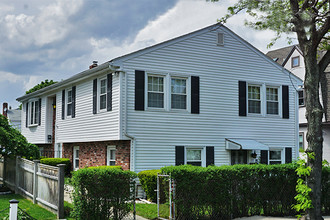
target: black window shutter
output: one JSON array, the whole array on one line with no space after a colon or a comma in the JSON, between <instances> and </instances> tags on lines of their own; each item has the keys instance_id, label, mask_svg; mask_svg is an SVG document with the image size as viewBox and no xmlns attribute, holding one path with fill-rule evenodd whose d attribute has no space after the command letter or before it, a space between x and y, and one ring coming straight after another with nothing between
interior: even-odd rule
<instances>
[{"instance_id":1,"label":"black window shutter","mask_svg":"<svg viewBox=\"0 0 330 220\"><path fill-rule=\"evenodd\" d=\"M268 164L268 151L266 150L261 150L261 156L260 163L263 164Z\"/></svg>"},{"instance_id":2,"label":"black window shutter","mask_svg":"<svg viewBox=\"0 0 330 220\"><path fill-rule=\"evenodd\" d=\"M28 127L28 117L29 113L28 112L29 106L29 102L27 102L26 105L26 127Z\"/></svg>"},{"instance_id":3,"label":"black window shutter","mask_svg":"<svg viewBox=\"0 0 330 220\"><path fill-rule=\"evenodd\" d=\"M94 79L93 82L93 114L96 114L97 112L97 79Z\"/></svg>"},{"instance_id":4,"label":"black window shutter","mask_svg":"<svg viewBox=\"0 0 330 220\"><path fill-rule=\"evenodd\" d=\"M292 148L288 147L289 148L285 148L285 163L291 163L292 161Z\"/></svg>"},{"instance_id":5,"label":"black window shutter","mask_svg":"<svg viewBox=\"0 0 330 220\"><path fill-rule=\"evenodd\" d=\"M38 105L38 109L39 113L38 118L39 116L38 121L38 125L41 125L41 98L39 98Z\"/></svg>"},{"instance_id":6,"label":"black window shutter","mask_svg":"<svg viewBox=\"0 0 330 220\"><path fill-rule=\"evenodd\" d=\"M244 152L244 164L247 164L247 159L248 157L247 150L242 151Z\"/></svg>"},{"instance_id":7,"label":"black window shutter","mask_svg":"<svg viewBox=\"0 0 330 220\"><path fill-rule=\"evenodd\" d=\"M74 118L75 118L76 103L76 86L73 86L72 89L72 106L71 104L72 108L72 113L71 117Z\"/></svg>"},{"instance_id":8,"label":"black window shutter","mask_svg":"<svg viewBox=\"0 0 330 220\"><path fill-rule=\"evenodd\" d=\"M112 74L108 74L107 77L107 111L111 111L112 109Z\"/></svg>"},{"instance_id":9,"label":"black window shutter","mask_svg":"<svg viewBox=\"0 0 330 220\"><path fill-rule=\"evenodd\" d=\"M246 116L247 114L247 108L246 91L246 82L244 81L239 81L239 116Z\"/></svg>"},{"instance_id":10,"label":"black window shutter","mask_svg":"<svg viewBox=\"0 0 330 220\"><path fill-rule=\"evenodd\" d=\"M195 114L199 114L200 112L200 80L198 76L191 76L191 113Z\"/></svg>"},{"instance_id":11,"label":"black window shutter","mask_svg":"<svg viewBox=\"0 0 330 220\"><path fill-rule=\"evenodd\" d=\"M184 146L176 146L175 149L175 164L176 166L181 165L185 164L184 163Z\"/></svg>"},{"instance_id":12,"label":"black window shutter","mask_svg":"<svg viewBox=\"0 0 330 220\"><path fill-rule=\"evenodd\" d=\"M135 110L140 110L144 111L145 99L145 71L135 70Z\"/></svg>"},{"instance_id":13,"label":"black window shutter","mask_svg":"<svg viewBox=\"0 0 330 220\"><path fill-rule=\"evenodd\" d=\"M214 165L214 147L212 146L207 146L206 149L206 166L213 165Z\"/></svg>"},{"instance_id":14,"label":"black window shutter","mask_svg":"<svg viewBox=\"0 0 330 220\"><path fill-rule=\"evenodd\" d=\"M66 119L65 118L65 90L62 90L62 120Z\"/></svg>"},{"instance_id":15,"label":"black window shutter","mask_svg":"<svg viewBox=\"0 0 330 220\"><path fill-rule=\"evenodd\" d=\"M289 119L289 90L288 86L284 85L282 87L282 108L283 118Z\"/></svg>"}]
</instances>

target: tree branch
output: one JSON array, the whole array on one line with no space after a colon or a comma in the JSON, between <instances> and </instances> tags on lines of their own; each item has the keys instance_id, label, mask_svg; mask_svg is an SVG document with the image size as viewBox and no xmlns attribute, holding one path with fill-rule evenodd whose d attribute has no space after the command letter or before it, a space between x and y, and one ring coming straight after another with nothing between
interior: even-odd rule
<instances>
[{"instance_id":1,"label":"tree branch","mask_svg":"<svg viewBox=\"0 0 330 220\"><path fill-rule=\"evenodd\" d=\"M330 61L330 51L329 49L319 62L319 69L320 73L324 72L328 65L329 65Z\"/></svg>"},{"instance_id":2,"label":"tree branch","mask_svg":"<svg viewBox=\"0 0 330 220\"><path fill-rule=\"evenodd\" d=\"M330 26L330 16L327 16L327 17L324 23L319 29L317 32L317 36L315 44L316 42L317 46L321 41L325 34L329 32Z\"/></svg>"}]
</instances>

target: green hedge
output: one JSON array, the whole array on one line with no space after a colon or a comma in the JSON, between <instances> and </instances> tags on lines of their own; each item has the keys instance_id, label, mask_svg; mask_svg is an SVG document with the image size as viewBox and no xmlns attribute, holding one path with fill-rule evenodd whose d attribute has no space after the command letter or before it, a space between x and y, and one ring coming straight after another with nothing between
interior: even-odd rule
<instances>
[{"instance_id":1,"label":"green hedge","mask_svg":"<svg viewBox=\"0 0 330 220\"><path fill-rule=\"evenodd\" d=\"M77 170L73 174L72 179L72 183L74 187L73 200L74 207L72 213L72 217L76 219L114 219L116 220L121 219L129 213L131 209L134 190L134 185L133 181L137 175L133 172L132 172L105 166L101 167L91 167Z\"/></svg>"},{"instance_id":2,"label":"green hedge","mask_svg":"<svg viewBox=\"0 0 330 220\"><path fill-rule=\"evenodd\" d=\"M95 167L89 167L87 168L96 169L102 169L107 168L118 169L122 170L124 169L120 166L99 166Z\"/></svg>"},{"instance_id":3,"label":"green hedge","mask_svg":"<svg viewBox=\"0 0 330 220\"><path fill-rule=\"evenodd\" d=\"M70 159L66 158L42 158L41 160L40 158L40 163L53 166L57 166L59 164L63 164L67 165L65 167L65 176L69 176L71 171L71 163Z\"/></svg>"},{"instance_id":4,"label":"green hedge","mask_svg":"<svg viewBox=\"0 0 330 220\"><path fill-rule=\"evenodd\" d=\"M295 172L296 164L283 164L281 165L245 165L223 166L218 167L214 166L210 166L206 168L187 165L181 166L173 166L161 168L163 174L171 174L172 178L176 181L175 202L176 206L176 215L177 219L229 219L247 216L259 215L278 216L292 216L298 214L292 209L292 205L296 202L294 198L296 194L295 188L297 177ZM324 168L322 182L322 199L323 211L326 215L330 214L329 210L330 186L330 168Z\"/></svg>"},{"instance_id":5,"label":"green hedge","mask_svg":"<svg viewBox=\"0 0 330 220\"><path fill-rule=\"evenodd\" d=\"M157 192L155 191L157 188L157 174L162 172L160 171L162 170L145 170L147 171L142 171L138 173L138 176L141 184L146 194L147 198L148 199L152 201L156 201L157 197Z\"/></svg>"}]
</instances>

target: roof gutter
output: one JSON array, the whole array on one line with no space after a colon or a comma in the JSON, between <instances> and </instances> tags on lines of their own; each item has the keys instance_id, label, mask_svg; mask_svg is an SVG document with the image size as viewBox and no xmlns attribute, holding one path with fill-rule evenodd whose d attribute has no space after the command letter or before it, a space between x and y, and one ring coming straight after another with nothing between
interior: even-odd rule
<instances>
[{"instance_id":1,"label":"roof gutter","mask_svg":"<svg viewBox=\"0 0 330 220\"><path fill-rule=\"evenodd\" d=\"M75 75L67 79L41 89L29 94L27 94L16 99L17 101L22 102L34 97L43 95L57 90L62 87L64 87L77 82L84 80L93 76L94 75L101 74L108 71L112 71L112 70L109 66L109 61L91 69L86 70Z\"/></svg>"}]
</instances>

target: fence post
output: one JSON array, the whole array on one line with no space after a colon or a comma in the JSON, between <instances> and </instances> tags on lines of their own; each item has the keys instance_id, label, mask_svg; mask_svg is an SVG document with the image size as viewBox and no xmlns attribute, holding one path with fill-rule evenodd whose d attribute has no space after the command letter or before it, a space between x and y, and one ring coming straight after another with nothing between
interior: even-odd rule
<instances>
[{"instance_id":1,"label":"fence post","mask_svg":"<svg viewBox=\"0 0 330 220\"><path fill-rule=\"evenodd\" d=\"M60 165L57 165L59 169L58 176L58 206L57 217L60 219L64 217L64 182L65 166L67 165L63 164L58 164Z\"/></svg>"},{"instance_id":2,"label":"fence post","mask_svg":"<svg viewBox=\"0 0 330 220\"><path fill-rule=\"evenodd\" d=\"M38 170L38 163L41 161L39 160L33 160L34 164L33 182L33 203L35 204L37 203L38 191L38 174L37 176Z\"/></svg>"},{"instance_id":3,"label":"fence post","mask_svg":"<svg viewBox=\"0 0 330 220\"><path fill-rule=\"evenodd\" d=\"M18 194L19 192L19 180L20 172L19 174L20 168L20 161L21 157L19 156L17 156L16 159L16 169L15 184L15 194Z\"/></svg>"},{"instance_id":4,"label":"fence post","mask_svg":"<svg viewBox=\"0 0 330 220\"><path fill-rule=\"evenodd\" d=\"M18 206L19 201L18 201L14 199L13 199L9 201L10 205L10 209L9 220L17 220L17 216Z\"/></svg>"},{"instance_id":5,"label":"fence post","mask_svg":"<svg viewBox=\"0 0 330 220\"><path fill-rule=\"evenodd\" d=\"M5 186L6 176L6 171L7 167L6 162L7 164L6 156L4 156L3 159L3 183Z\"/></svg>"}]
</instances>

